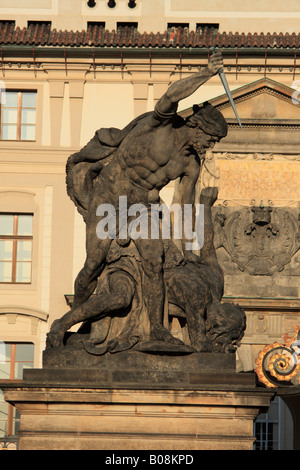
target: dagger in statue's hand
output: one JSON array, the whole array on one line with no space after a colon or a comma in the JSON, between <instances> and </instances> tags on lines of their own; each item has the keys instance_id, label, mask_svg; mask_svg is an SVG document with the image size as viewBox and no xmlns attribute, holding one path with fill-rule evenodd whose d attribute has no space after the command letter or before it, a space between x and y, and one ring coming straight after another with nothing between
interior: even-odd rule
<instances>
[{"instance_id":1,"label":"dagger in statue's hand","mask_svg":"<svg viewBox=\"0 0 300 470\"><path fill-rule=\"evenodd\" d=\"M218 71L219 76L223 86L231 105L235 115L240 127L242 128L242 125L236 109L236 107L229 88L228 84L223 68L220 68ZM209 49L211 54L214 54L215 50L215 48L213 47Z\"/></svg>"}]
</instances>

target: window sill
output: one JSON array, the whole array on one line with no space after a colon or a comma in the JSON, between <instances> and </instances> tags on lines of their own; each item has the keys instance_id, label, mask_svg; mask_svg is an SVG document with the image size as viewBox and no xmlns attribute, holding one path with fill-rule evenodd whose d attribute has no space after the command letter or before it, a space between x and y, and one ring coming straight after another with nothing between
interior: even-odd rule
<instances>
[{"instance_id":1,"label":"window sill","mask_svg":"<svg viewBox=\"0 0 300 470\"><path fill-rule=\"evenodd\" d=\"M11 142L9 143L13 142L14 143L18 142L21 143L28 142L32 143L37 141L35 140L16 140L4 139L0 139L1 142Z\"/></svg>"},{"instance_id":2,"label":"window sill","mask_svg":"<svg viewBox=\"0 0 300 470\"><path fill-rule=\"evenodd\" d=\"M0 285L6 285L4 286L13 285L11 286L18 285L30 285L33 283L31 282L0 282Z\"/></svg>"}]
</instances>

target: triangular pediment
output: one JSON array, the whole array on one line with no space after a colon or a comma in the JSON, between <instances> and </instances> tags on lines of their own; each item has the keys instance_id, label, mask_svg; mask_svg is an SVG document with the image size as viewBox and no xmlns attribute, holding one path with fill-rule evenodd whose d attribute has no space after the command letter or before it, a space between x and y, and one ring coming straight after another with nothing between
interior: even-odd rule
<instances>
[{"instance_id":1,"label":"triangular pediment","mask_svg":"<svg viewBox=\"0 0 300 470\"><path fill-rule=\"evenodd\" d=\"M295 103L292 98L296 95L300 99L300 92L296 94L294 89L280 83L266 78L264 78L241 87L231 92L239 116L242 122L262 123L268 121L277 124L279 120L281 121L290 120L288 121L300 120L300 105ZM235 115L226 93L208 101L221 111L228 123L236 121ZM185 117L193 113L191 108L179 114Z\"/></svg>"}]
</instances>

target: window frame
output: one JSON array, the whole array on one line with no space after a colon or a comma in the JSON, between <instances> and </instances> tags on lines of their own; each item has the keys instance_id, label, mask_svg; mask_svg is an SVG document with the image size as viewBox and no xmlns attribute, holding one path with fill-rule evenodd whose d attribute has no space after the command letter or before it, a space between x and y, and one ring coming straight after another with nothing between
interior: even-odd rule
<instances>
[{"instance_id":1,"label":"window frame","mask_svg":"<svg viewBox=\"0 0 300 470\"><path fill-rule=\"evenodd\" d=\"M254 422L254 435L256 439L254 443L254 450L281 450L280 447L281 442L280 437L280 426L281 404L282 402L277 395L272 402L267 412L263 412L259 414Z\"/></svg>"},{"instance_id":2,"label":"window frame","mask_svg":"<svg viewBox=\"0 0 300 470\"><path fill-rule=\"evenodd\" d=\"M117 32L123 29L127 28L135 33L138 31L138 22L132 21L120 21L116 22L116 30Z\"/></svg>"},{"instance_id":3,"label":"window frame","mask_svg":"<svg viewBox=\"0 0 300 470\"><path fill-rule=\"evenodd\" d=\"M37 101L38 95L37 90L29 89L20 89L12 88L10 89L6 89L1 93L17 93L17 107L6 107L2 99L2 94L0 101L0 142L37 142ZM16 139L7 139L3 138L3 124L12 124L10 123L3 123L3 109L17 109L17 120L16 127L17 125L16 135ZM21 139L22 125L22 110L30 109L35 110L35 120L34 124L30 123L25 125L34 127L34 139ZM36 100L35 107L22 107L22 99L23 95L29 93L36 94Z\"/></svg>"},{"instance_id":4,"label":"window frame","mask_svg":"<svg viewBox=\"0 0 300 470\"><path fill-rule=\"evenodd\" d=\"M9 369L10 377L8 381L19 381L22 379L15 379L15 372L16 364L20 362L25 363L32 364L32 368L34 368L35 360L35 353L36 347L34 342L30 341L12 341L8 340L3 342L6 344L10 344L11 346L10 358L9 365ZM7 414L7 425L6 436L14 436L13 431L15 428L15 424L21 420L16 415L17 409L10 403L8 403ZM33 356L32 360L28 361L16 361L16 349L17 345L24 345L29 344L33 346ZM3 380L0 377L0 385ZM4 439L0 437L0 441ZM5 383L7 380L4 379Z\"/></svg>"},{"instance_id":5,"label":"window frame","mask_svg":"<svg viewBox=\"0 0 300 470\"><path fill-rule=\"evenodd\" d=\"M168 22L167 25L167 30L169 33L173 31L173 30L176 31L180 28L181 31L184 31L186 28L189 32L190 28L190 23L188 22L181 23L179 22Z\"/></svg>"},{"instance_id":6,"label":"window frame","mask_svg":"<svg viewBox=\"0 0 300 470\"><path fill-rule=\"evenodd\" d=\"M196 23L196 32L198 32L201 34L203 34L205 30L212 30L213 28L213 35L216 36L220 29L220 23Z\"/></svg>"},{"instance_id":7,"label":"window frame","mask_svg":"<svg viewBox=\"0 0 300 470\"><path fill-rule=\"evenodd\" d=\"M24 213L0 212L0 218L2 214L3 215L13 215L13 235L2 235L0 232L0 240L10 240L13 242L12 257L12 268L11 281L0 281L0 285L14 285L19 284L24 285L28 285L32 284L32 274L33 254L33 227L32 229L32 235L17 235L18 227L18 216L30 215L32 218L32 228L33 226L34 214L32 213ZM17 241L28 241L30 240L32 244L31 255L31 260L27 262L30 263L30 281L28 282L16 281L17 267ZM0 263L6 261L4 260L0 260Z\"/></svg>"},{"instance_id":8,"label":"window frame","mask_svg":"<svg viewBox=\"0 0 300 470\"><path fill-rule=\"evenodd\" d=\"M87 29L91 28L92 30L95 26L98 27L100 29L102 27L104 31L105 29L106 24L105 21L87 21Z\"/></svg>"}]
</instances>

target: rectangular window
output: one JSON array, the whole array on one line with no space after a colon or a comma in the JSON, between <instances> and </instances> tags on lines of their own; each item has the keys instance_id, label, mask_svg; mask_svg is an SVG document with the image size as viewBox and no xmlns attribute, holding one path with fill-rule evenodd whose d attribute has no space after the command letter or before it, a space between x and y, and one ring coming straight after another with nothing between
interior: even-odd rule
<instances>
[{"instance_id":1,"label":"rectangular window","mask_svg":"<svg viewBox=\"0 0 300 470\"><path fill-rule=\"evenodd\" d=\"M2 90L1 95L1 111L0 120L1 124L0 133L1 140L28 141L35 141L36 115L36 97L37 93L34 91L14 91Z\"/></svg>"},{"instance_id":2,"label":"rectangular window","mask_svg":"<svg viewBox=\"0 0 300 470\"><path fill-rule=\"evenodd\" d=\"M122 29L127 27L129 29L135 32L137 32L138 24L137 22L117 22L117 30Z\"/></svg>"},{"instance_id":3,"label":"rectangular window","mask_svg":"<svg viewBox=\"0 0 300 470\"><path fill-rule=\"evenodd\" d=\"M254 433L256 440L254 446L254 450L280 450L279 443L279 412L280 402L277 397L274 398L267 413L261 413L257 418L254 424Z\"/></svg>"},{"instance_id":4,"label":"rectangular window","mask_svg":"<svg viewBox=\"0 0 300 470\"><path fill-rule=\"evenodd\" d=\"M15 20L2 20L1 23L2 23L2 27L9 27L13 30L15 26Z\"/></svg>"},{"instance_id":5,"label":"rectangular window","mask_svg":"<svg viewBox=\"0 0 300 470\"><path fill-rule=\"evenodd\" d=\"M196 30L201 34L202 34L206 31L211 31L212 29L215 36L219 30L219 24L215 23L197 23L196 26Z\"/></svg>"},{"instance_id":6,"label":"rectangular window","mask_svg":"<svg viewBox=\"0 0 300 470\"><path fill-rule=\"evenodd\" d=\"M91 21L87 22L87 27L90 28L94 28L95 26L99 28L103 28L104 30L105 26L105 22L98 22Z\"/></svg>"},{"instance_id":7,"label":"rectangular window","mask_svg":"<svg viewBox=\"0 0 300 470\"><path fill-rule=\"evenodd\" d=\"M28 29L31 26L35 27L36 26L43 26L49 30L51 29L51 21L46 21L40 20L42 21L29 20L27 23Z\"/></svg>"},{"instance_id":8,"label":"rectangular window","mask_svg":"<svg viewBox=\"0 0 300 470\"><path fill-rule=\"evenodd\" d=\"M20 214L0 213L0 283L31 283L32 246L32 232L33 214Z\"/></svg>"},{"instance_id":9,"label":"rectangular window","mask_svg":"<svg viewBox=\"0 0 300 470\"><path fill-rule=\"evenodd\" d=\"M174 29L178 29L179 28L183 30L183 29L187 28L189 31L189 23L169 23L167 24L168 32L170 32Z\"/></svg>"},{"instance_id":10,"label":"rectangular window","mask_svg":"<svg viewBox=\"0 0 300 470\"><path fill-rule=\"evenodd\" d=\"M31 343L22 343L0 342L0 380L8 381L11 380L22 379L23 371L26 368L33 368L34 364L34 345ZM14 406L5 402L3 393L0 389L0 440L6 436L16 435L20 427L20 417L18 412Z\"/></svg>"}]
</instances>

